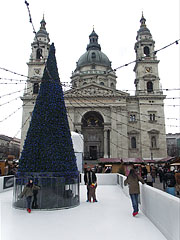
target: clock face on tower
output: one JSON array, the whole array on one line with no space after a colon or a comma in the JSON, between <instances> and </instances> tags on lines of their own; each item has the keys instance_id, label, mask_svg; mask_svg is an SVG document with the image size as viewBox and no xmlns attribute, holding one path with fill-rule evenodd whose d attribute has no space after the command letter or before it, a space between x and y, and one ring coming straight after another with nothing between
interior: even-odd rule
<instances>
[{"instance_id":1,"label":"clock face on tower","mask_svg":"<svg viewBox=\"0 0 180 240\"><path fill-rule=\"evenodd\" d=\"M152 67L145 67L145 72L147 73L152 72Z\"/></svg>"},{"instance_id":2,"label":"clock face on tower","mask_svg":"<svg viewBox=\"0 0 180 240\"><path fill-rule=\"evenodd\" d=\"M38 69L34 69L34 74L36 75L40 75L40 68L36 68Z\"/></svg>"}]
</instances>

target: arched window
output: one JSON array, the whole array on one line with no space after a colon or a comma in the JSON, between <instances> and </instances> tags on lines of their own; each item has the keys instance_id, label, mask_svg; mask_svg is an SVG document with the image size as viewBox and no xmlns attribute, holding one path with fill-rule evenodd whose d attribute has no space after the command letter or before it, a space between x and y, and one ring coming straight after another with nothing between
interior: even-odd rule
<instances>
[{"instance_id":1,"label":"arched window","mask_svg":"<svg viewBox=\"0 0 180 240\"><path fill-rule=\"evenodd\" d=\"M42 59L43 58L42 55L42 49L40 48L38 48L36 52L36 59Z\"/></svg>"},{"instance_id":2,"label":"arched window","mask_svg":"<svg viewBox=\"0 0 180 240\"><path fill-rule=\"evenodd\" d=\"M156 117L155 113L150 113L149 115L149 119L151 122L156 121Z\"/></svg>"},{"instance_id":3,"label":"arched window","mask_svg":"<svg viewBox=\"0 0 180 240\"><path fill-rule=\"evenodd\" d=\"M156 142L156 138L157 137L153 136L151 138L151 146L152 148L156 148L157 146Z\"/></svg>"},{"instance_id":4,"label":"arched window","mask_svg":"<svg viewBox=\"0 0 180 240\"><path fill-rule=\"evenodd\" d=\"M111 87L114 88L114 83L111 83Z\"/></svg>"},{"instance_id":5,"label":"arched window","mask_svg":"<svg viewBox=\"0 0 180 240\"><path fill-rule=\"evenodd\" d=\"M34 83L33 88L33 94L38 94L39 88L39 83Z\"/></svg>"},{"instance_id":6,"label":"arched window","mask_svg":"<svg viewBox=\"0 0 180 240\"><path fill-rule=\"evenodd\" d=\"M136 139L137 138L133 137L131 139L131 148L135 149L136 147Z\"/></svg>"},{"instance_id":7,"label":"arched window","mask_svg":"<svg viewBox=\"0 0 180 240\"><path fill-rule=\"evenodd\" d=\"M95 52L91 52L93 53L91 54L92 58L96 58L96 56Z\"/></svg>"},{"instance_id":8,"label":"arched window","mask_svg":"<svg viewBox=\"0 0 180 240\"><path fill-rule=\"evenodd\" d=\"M101 83L99 84L104 86L104 82L99 82Z\"/></svg>"},{"instance_id":9,"label":"arched window","mask_svg":"<svg viewBox=\"0 0 180 240\"><path fill-rule=\"evenodd\" d=\"M147 56L145 57L149 57L149 53L150 53L149 47L145 46L144 49L144 54Z\"/></svg>"},{"instance_id":10,"label":"arched window","mask_svg":"<svg viewBox=\"0 0 180 240\"><path fill-rule=\"evenodd\" d=\"M153 83L150 81L148 81L147 84L147 92L153 92Z\"/></svg>"},{"instance_id":11,"label":"arched window","mask_svg":"<svg viewBox=\"0 0 180 240\"><path fill-rule=\"evenodd\" d=\"M87 84L87 82L84 82L83 85Z\"/></svg>"}]
</instances>

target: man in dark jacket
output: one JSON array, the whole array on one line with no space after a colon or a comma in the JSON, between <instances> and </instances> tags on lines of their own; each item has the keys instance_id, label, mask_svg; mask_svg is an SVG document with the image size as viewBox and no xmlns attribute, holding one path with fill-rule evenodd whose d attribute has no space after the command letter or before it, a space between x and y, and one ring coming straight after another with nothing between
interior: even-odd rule
<instances>
[{"instance_id":1,"label":"man in dark jacket","mask_svg":"<svg viewBox=\"0 0 180 240\"><path fill-rule=\"evenodd\" d=\"M87 168L87 170L84 174L84 181L86 186L87 184L87 202L91 202L91 197L93 198L93 202L97 202L96 197L95 191L97 186L97 180L96 175L91 169L89 165Z\"/></svg>"},{"instance_id":2,"label":"man in dark jacket","mask_svg":"<svg viewBox=\"0 0 180 240\"><path fill-rule=\"evenodd\" d=\"M164 177L166 188L166 192L171 193L169 194L175 195L175 190L176 180L173 172L169 171L164 175Z\"/></svg>"}]
</instances>

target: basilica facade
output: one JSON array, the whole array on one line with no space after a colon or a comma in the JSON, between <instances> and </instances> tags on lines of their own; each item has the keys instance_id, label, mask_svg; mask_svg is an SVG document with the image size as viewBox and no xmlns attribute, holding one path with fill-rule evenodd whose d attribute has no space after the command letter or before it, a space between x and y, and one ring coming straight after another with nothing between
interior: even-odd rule
<instances>
[{"instance_id":1,"label":"basilica facade","mask_svg":"<svg viewBox=\"0 0 180 240\"><path fill-rule=\"evenodd\" d=\"M159 60L157 60L155 48L155 44L150 31L146 25L146 19L142 16L134 47L136 58L134 70L136 76L134 82L136 90L134 95L116 89L117 78L116 73L111 66L111 62L107 56L101 50L101 46L98 41L98 34L93 30L89 37L89 42L87 46L86 51L79 59L76 64L76 68L72 73L70 90L65 91L64 95L68 118L71 131L75 131L82 134L84 139L84 160L91 161L101 158L139 158L145 160L159 160L167 157L166 136L165 130L164 103L165 96L162 91L158 71ZM21 148L22 148L29 124L35 101L39 88L48 54L50 40L45 26L46 24L44 18L41 22L41 26L32 44L32 53L28 65L28 74L27 87L22 98L23 104L22 131Z\"/></svg>"}]
</instances>

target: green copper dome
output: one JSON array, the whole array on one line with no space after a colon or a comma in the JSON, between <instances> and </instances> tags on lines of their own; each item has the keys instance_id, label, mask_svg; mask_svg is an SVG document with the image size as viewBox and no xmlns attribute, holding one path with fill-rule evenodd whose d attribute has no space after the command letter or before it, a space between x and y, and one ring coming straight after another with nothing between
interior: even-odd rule
<instances>
[{"instance_id":1,"label":"green copper dome","mask_svg":"<svg viewBox=\"0 0 180 240\"><path fill-rule=\"evenodd\" d=\"M77 66L80 67L91 64L97 64L109 67L111 67L111 63L106 55L102 52L98 50L89 50L81 56L78 61Z\"/></svg>"},{"instance_id":2,"label":"green copper dome","mask_svg":"<svg viewBox=\"0 0 180 240\"><path fill-rule=\"evenodd\" d=\"M92 33L89 36L90 41L88 45L87 46L86 50L87 50L79 59L77 63L77 68L82 67L87 65L96 64L105 66L111 68L111 63L108 57L101 51L101 47L99 43L98 45L98 36L93 29Z\"/></svg>"}]
</instances>

